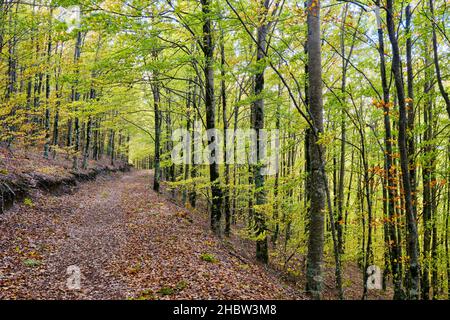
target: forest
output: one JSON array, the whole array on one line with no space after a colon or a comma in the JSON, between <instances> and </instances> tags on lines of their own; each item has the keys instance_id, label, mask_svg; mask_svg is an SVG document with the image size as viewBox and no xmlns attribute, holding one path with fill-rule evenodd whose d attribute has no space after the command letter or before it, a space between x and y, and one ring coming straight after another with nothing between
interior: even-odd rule
<instances>
[{"instance_id":1,"label":"forest","mask_svg":"<svg viewBox=\"0 0 450 320\"><path fill-rule=\"evenodd\" d=\"M450 300L450 2L446 0L104 0L0 0L0 299L50 298L73 299L96 298L179 299L353 299ZM110 296L96 296L97 289L65 292L50 277L31 290L24 279L39 279L42 270L52 270L66 283L66 266L77 264L104 271L90 259L98 254L114 268L127 271L113 279L105 273L97 279L81 268L82 282L110 291ZM67 194L54 194L56 184L66 184L69 173L73 179L90 179ZM157 277L158 269L148 256L152 250L172 274ZM92 180L94 169L112 171L111 176ZM78 256L63 249L65 241L74 245ZM50 254L54 245L61 253L60 261ZM31 187L25 186L25 177L37 182ZM127 284L127 289L113 285L116 281ZM183 273L175 265L186 262ZM230 279L214 279L214 272Z\"/></svg>"}]
</instances>

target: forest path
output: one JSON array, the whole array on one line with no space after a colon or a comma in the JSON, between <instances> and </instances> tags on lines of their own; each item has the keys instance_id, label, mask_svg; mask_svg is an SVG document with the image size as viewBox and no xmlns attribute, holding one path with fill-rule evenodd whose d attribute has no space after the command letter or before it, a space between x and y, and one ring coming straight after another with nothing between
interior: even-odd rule
<instances>
[{"instance_id":1,"label":"forest path","mask_svg":"<svg viewBox=\"0 0 450 320\"><path fill-rule=\"evenodd\" d=\"M30 201L16 206L0 218L0 299L225 299L304 299L303 295L280 281L270 270L236 255L228 245L220 241L211 234L199 218L151 190L151 173L147 171L133 171L129 173L98 177L97 180L81 184L75 192L59 196L39 194ZM74 290L67 287L68 266L77 266L81 272L81 290Z\"/></svg>"}]
</instances>

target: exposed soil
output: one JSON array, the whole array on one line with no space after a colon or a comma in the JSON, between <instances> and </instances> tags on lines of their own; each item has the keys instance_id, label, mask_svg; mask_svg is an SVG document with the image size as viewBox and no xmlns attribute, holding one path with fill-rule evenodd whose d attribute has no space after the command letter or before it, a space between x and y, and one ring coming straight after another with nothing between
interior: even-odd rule
<instances>
[{"instance_id":1,"label":"exposed soil","mask_svg":"<svg viewBox=\"0 0 450 320\"><path fill-rule=\"evenodd\" d=\"M40 191L50 192L54 194L63 194L68 192L80 182L94 179L99 175L112 172L129 170L130 166L125 161L117 160L112 164L110 160L105 159L98 161L90 160L87 164L87 168L78 168L73 171L73 165L72 158L61 154L44 159L41 153L22 150L12 151L4 147L0 147L0 214L9 209L16 203L22 201L28 196Z\"/></svg>"}]
</instances>

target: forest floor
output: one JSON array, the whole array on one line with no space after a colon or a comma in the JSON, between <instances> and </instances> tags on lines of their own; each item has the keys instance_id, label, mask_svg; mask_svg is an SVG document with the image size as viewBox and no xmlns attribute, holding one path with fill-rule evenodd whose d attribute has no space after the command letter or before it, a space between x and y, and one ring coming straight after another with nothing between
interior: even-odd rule
<instances>
[{"instance_id":1,"label":"forest floor","mask_svg":"<svg viewBox=\"0 0 450 320\"><path fill-rule=\"evenodd\" d=\"M234 251L231 245L217 239L208 230L203 220L150 189L150 173L146 171L133 171L125 174L119 173L99 176L96 180L81 184L74 192L61 195L41 194L26 203L20 203L0 216L0 299L306 299L305 294L280 280L275 271L247 260ZM72 265L79 266L81 273L81 290L69 290L67 268Z\"/></svg>"},{"instance_id":2,"label":"forest floor","mask_svg":"<svg viewBox=\"0 0 450 320\"><path fill-rule=\"evenodd\" d=\"M84 174L95 173L96 179L80 183L74 180L74 174L71 170L71 161L63 157L52 160L43 160L40 154L9 153L2 149L0 153L1 181L24 186L29 190L22 198L16 199L14 206L0 215L0 299L309 299L304 290L304 275L292 277L275 262L268 266L257 263L254 257L254 244L240 236L238 232L227 239L218 239L209 230L208 217L205 210L189 210L176 203L168 189L160 195L151 190L152 171L110 172L124 166L119 162L112 168L108 161L92 162ZM360 299L362 290L362 276L358 266L348 263L343 273L346 299ZM324 299L337 299L337 294L334 285L334 268L331 257L324 265ZM70 290L67 285L69 266L77 266L81 272L81 290ZM369 299L389 299L392 293L388 292L370 292ZM304 265L303 256L295 256L291 268L302 271ZM57 187L62 180L64 188L46 188L52 181Z\"/></svg>"}]
</instances>

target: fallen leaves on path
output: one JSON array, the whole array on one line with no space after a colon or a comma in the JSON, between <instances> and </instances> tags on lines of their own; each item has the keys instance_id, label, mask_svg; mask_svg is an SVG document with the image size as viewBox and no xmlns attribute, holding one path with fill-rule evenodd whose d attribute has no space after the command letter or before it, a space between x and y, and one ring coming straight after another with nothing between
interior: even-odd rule
<instances>
[{"instance_id":1,"label":"fallen leaves on path","mask_svg":"<svg viewBox=\"0 0 450 320\"><path fill-rule=\"evenodd\" d=\"M127 174L116 174L83 184L77 192L57 197L46 195L37 196L32 206L20 204L0 218L0 299L305 299L301 292L286 285L262 265L240 258L230 246L213 236L192 213L151 191L149 173L145 171L135 171ZM81 268L81 290L69 290L67 286L67 268L73 264Z\"/></svg>"}]
</instances>

